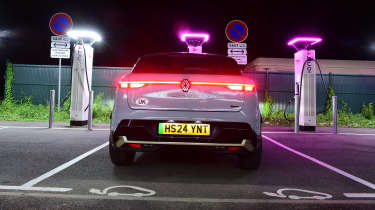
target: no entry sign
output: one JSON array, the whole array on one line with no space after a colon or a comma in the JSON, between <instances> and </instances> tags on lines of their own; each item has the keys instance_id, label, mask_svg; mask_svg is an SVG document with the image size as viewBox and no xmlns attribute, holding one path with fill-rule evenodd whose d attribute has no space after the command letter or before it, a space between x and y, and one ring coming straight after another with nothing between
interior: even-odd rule
<instances>
[{"instance_id":1,"label":"no entry sign","mask_svg":"<svg viewBox=\"0 0 375 210\"><path fill-rule=\"evenodd\" d=\"M241 42L245 40L247 38L248 34L248 30L247 26L243 21L237 20L232 20L227 24L225 32L228 39L233 42Z\"/></svg>"},{"instance_id":2,"label":"no entry sign","mask_svg":"<svg viewBox=\"0 0 375 210\"><path fill-rule=\"evenodd\" d=\"M64 35L72 28L73 24L71 17L67 14L65 13L57 13L53 15L50 20L49 25L51 32L56 35Z\"/></svg>"}]
</instances>

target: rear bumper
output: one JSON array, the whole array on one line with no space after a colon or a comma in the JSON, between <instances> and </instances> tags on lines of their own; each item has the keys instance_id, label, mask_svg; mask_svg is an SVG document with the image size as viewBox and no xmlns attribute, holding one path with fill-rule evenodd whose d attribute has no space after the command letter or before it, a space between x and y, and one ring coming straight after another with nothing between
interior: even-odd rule
<instances>
[{"instance_id":1,"label":"rear bumper","mask_svg":"<svg viewBox=\"0 0 375 210\"><path fill-rule=\"evenodd\" d=\"M243 107L242 111L234 112L215 112L173 111L167 111L145 110L135 110L129 109L128 104L124 104L115 106L113 111L111 125L111 130L114 131L121 126L122 122L127 119L136 120L163 121L189 121L193 122L197 121L206 122L208 121L213 122L220 122L224 123L226 122L245 123L251 126L252 130L258 135L260 134L260 114L257 106L249 106Z\"/></svg>"},{"instance_id":2,"label":"rear bumper","mask_svg":"<svg viewBox=\"0 0 375 210\"><path fill-rule=\"evenodd\" d=\"M211 136L187 136L165 135L158 134L158 123L165 121L149 120L122 120L121 122L115 131L111 133L112 144L117 148L121 149L141 151L153 151L168 147L195 147L231 151L229 148L242 148L233 150L234 151L238 151L242 150L253 151L258 146L261 139L260 136L255 134L250 125L246 123L230 122L201 122L204 123L209 123L211 128ZM140 145L139 149L128 145L135 144Z\"/></svg>"}]
</instances>

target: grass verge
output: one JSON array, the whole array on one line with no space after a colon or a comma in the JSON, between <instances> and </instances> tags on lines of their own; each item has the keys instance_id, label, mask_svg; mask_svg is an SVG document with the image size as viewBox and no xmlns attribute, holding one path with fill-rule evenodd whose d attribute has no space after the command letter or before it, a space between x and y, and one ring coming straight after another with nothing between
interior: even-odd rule
<instances>
[{"instance_id":1,"label":"grass verge","mask_svg":"<svg viewBox=\"0 0 375 210\"><path fill-rule=\"evenodd\" d=\"M49 106L44 104L35 105L31 103L31 98L26 98L25 100L14 102L11 100L5 100L0 103L0 120L13 121L48 121L49 115ZM368 119L362 113L355 114L345 111L340 111L338 116L339 120L339 127L364 128L375 128L375 118ZM99 93L94 100L94 111L93 115L94 123L109 123L112 106L104 105L103 100L103 93ZM294 126L294 113L287 113L287 117L290 121L286 120L281 110L276 110L269 113L267 117L263 117L263 125L268 126ZM60 112L57 112L57 108L55 108L55 121L66 122L70 121L70 98L68 98L61 108ZM332 117L330 112L326 114L317 114L317 126L331 126Z\"/></svg>"},{"instance_id":2,"label":"grass verge","mask_svg":"<svg viewBox=\"0 0 375 210\"><path fill-rule=\"evenodd\" d=\"M339 127L348 128L375 128L375 119L368 119L361 114L360 113L356 114L344 112L338 112L338 119ZM272 112L267 118L263 120L263 125L274 126L294 126L294 113L287 113L287 117L290 121L286 120L284 116L282 111L278 110ZM332 117L330 112L326 114L317 114L317 126L322 127L332 127Z\"/></svg>"},{"instance_id":3,"label":"grass verge","mask_svg":"<svg viewBox=\"0 0 375 210\"><path fill-rule=\"evenodd\" d=\"M31 98L27 98L24 100L15 102L11 100L3 100L0 104L0 120L11 121L48 121L49 117L49 106L41 104L35 105L31 103ZM94 101L93 118L94 123L108 123L110 120L110 116L112 109L112 107L103 104L103 94L101 93L96 96ZM57 107L55 107L54 120L57 121L68 122L70 119L70 98L68 98L58 113L57 111Z\"/></svg>"}]
</instances>

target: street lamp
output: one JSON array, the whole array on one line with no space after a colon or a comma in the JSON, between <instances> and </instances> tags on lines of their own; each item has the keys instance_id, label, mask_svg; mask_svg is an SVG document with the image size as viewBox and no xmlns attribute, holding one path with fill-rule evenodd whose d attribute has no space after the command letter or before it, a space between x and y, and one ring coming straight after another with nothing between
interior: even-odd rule
<instances>
[{"instance_id":1,"label":"street lamp","mask_svg":"<svg viewBox=\"0 0 375 210\"><path fill-rule=\"evenodd\" d=\"M83 39L87 39L91 40L91 41L90 45L94 44L93 43L102 41L102 38L99 33L98 33L94 31L86 30L71 30L67 32L67 35L76 40Z\"/></svg>"}]
</instances>

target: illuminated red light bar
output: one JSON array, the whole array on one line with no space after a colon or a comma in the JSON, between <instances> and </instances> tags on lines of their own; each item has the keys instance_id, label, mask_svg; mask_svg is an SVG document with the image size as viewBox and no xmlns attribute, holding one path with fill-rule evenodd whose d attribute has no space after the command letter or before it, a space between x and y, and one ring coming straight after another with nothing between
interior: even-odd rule
<instances>
[{"instance_id":1,"label":"illuminated red light bar","mask_svg":"<svg viewBox=\"0 0 375 210\"><path fill-rule=\"evenodd\" d=\"M227 150L230 151L235 151L240 149L240 147L228 147Z\"/></svg>"},{"instance_id":2,"label":"illuminated red light bar","mask_svg":"<svg viewBox=\"0 0 375 210\"><path fill-rule=\"evenodd\" d=\"M192 85L200 85L217 86L224 86L232 90L236 90L251 91L251 92L255 90L255 85L253 84L234 83L227 83L209 82L191 82Z\"/></svg>"},{"instance_id":3,"label":"illuminated red light bar","mask_svg":"<svg viewBox=\"0 0 375 210\"><path fill-rule=\"evenodd\" d=\"M129 144L130 147L135 148L141 148L141 144Z\"/></svg>"},{"instance_id":4,"label":"illuminated red light bar","mask_svg":"<svg viewBox=\"0 0 375 210\"><path fill-rule=\"evenodd\" d=\"M211 82L191 82L191 85L213 86L223 86L228 88L232 90L245 91L253 92L255 89L255 84L232 83ZM118 84L120 88L138 88L143 87L149 84L168 85L178 85L181 83L178 81L122 81Z\"/></svg>"},{"instance_id":5,"label":"illuminated red light bar","mask_svg":"<svg viewBox=\"0 0 375 210\"><path fill-rule=\"evenodd\" d=\"M122 88L139 88L144 86L148 84L160 84L169 85L180 84L180 82L168 81L122 81L119 83L119 87Z\"/></svg>"}]
</instances>

